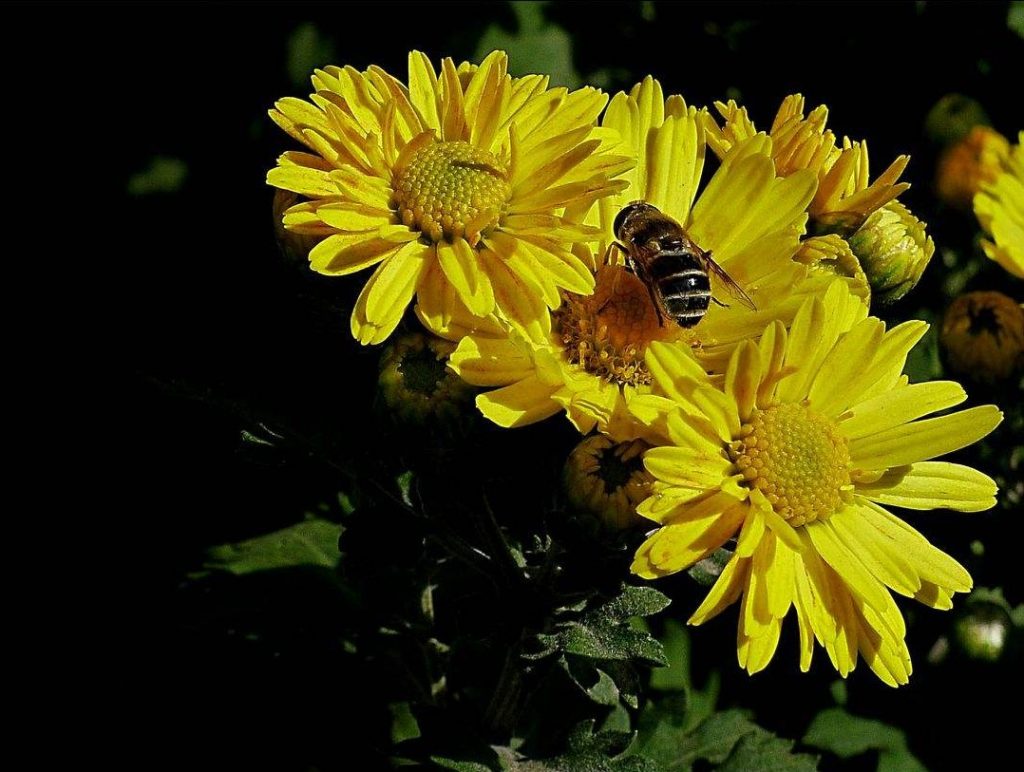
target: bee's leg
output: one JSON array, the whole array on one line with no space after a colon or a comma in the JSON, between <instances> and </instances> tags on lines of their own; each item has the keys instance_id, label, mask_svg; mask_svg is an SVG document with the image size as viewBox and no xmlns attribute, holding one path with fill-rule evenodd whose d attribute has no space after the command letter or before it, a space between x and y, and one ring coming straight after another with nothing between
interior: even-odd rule
<instances>
[{"instance_id":1,"label":"bee's leg","mask_svg":"<svg viewBox=\"0 0 1024 772\"><path fill-rule=\"evenodd\" d=\"M623 245L616 241L609 242L609 244L604 254L602 264L607 266L613 249L618 249L626 258L627 264L630 262L629 253Z\"/></svg>"},{"instance_id":2,"label":"bee's leg","mask_svg":"<svg viewBox=\"0 0 1024 772\"><path fill-rule=\"evenodd\" d=\"M729 308L730 306L718 300L712 296L710 299L713 302L717 305L724 308Z\"/></svg>"},{"instance_id":3,"label":"bee's leg","mask_svg":"<svg viewBox=\"0 0 1024 772\"><path fill-rule=\"evenodd\" d=\"M612 249L616 248L622 252L625 258L626 264L625 268L635 273L633 266L633 262L627 250L622 245L617 242L613 241L609 245L605 253L604 261L604 265L609 265L608 258L610 257ZM619 281L621 274L617 271L613 277L611 290L608 297L597 310L597 313L601 313L606 306L617 293Z\"/></svg>"}]
</instances>

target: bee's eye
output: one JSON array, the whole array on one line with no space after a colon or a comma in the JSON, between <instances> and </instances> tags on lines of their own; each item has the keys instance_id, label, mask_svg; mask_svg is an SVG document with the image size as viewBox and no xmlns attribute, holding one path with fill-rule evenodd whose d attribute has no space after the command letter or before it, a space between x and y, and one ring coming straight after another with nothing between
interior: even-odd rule
<instances>
[{"instance_id":1,"label":"bee's eye","mask_svg":"<svg viewBox=\"0 0 1024 772\"><path fill-rule=\"evenodd\" d=\"M613 224L613 233L617 238L628 214L635 208L631 205L624 208L617 214Z\"/></svg>"}]
</instances>

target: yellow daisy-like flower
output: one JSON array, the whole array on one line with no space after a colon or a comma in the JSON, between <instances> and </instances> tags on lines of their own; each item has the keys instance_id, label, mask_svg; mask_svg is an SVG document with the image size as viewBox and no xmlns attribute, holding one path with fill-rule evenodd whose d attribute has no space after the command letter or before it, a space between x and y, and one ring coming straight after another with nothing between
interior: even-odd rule
<instances>
[{"instance_id":1,"label":"yellow daisy-like flower","mask_svg":"<svg viewBox=\"0 0 1024 772\"><path fill-rule=\"evenodd\" d=\"M654 343L646 354L658 393L636 398L629 408L647 427L654 448L644 454L645 467L655 478L652 495L637 510L660 526L637 551L632 571L650 580L683 570L738 535L735 553L689 623L702 624L739 599L738 662L752 674L766 667L776 649L783 619L793 607L799 623L802 671L809 668L816 639L844 678L855 666L859 653L882 681L893 686L907 682L911 669L903 619L889 589L938 609L950 609L952 593L969 591L973 582L966 570L885 508L890 505L911 509L945 508L970 512L993 507L996 485L989 477L967 466L930 460L973 443L999 425L1002 415L992 404L931 418L925 416L961 403L967 395L954 381L909 384L901 372L907 355L928 325L911 321L888 330L836 281L824 297L807 300L789 330L775 322L759 340L738 346L729 364L723 390L714 387L693 361L676 347Z\"/></svg>"},{"instance_id":2,"label":"yellow daisy-like flower","mask_svg":"<svg viewBox=\"0 0 1024 772\"><path fill-rule=\"evenodd\" d=\"M995 241L982 240L982 245L987 256L998 263L1013 275L1024 278L1024 132L1019 132L1018 144L1013 147L1006 162L1006 170L991 183L984 185L974 198L974 212L983 228Z\"/></svg>"},{"instance_id":3,"label":"yellow daisy-like flower","mask_svg":"<svg viewBox=\"0 0 1024 772\"><path fill-rule=\"evenodd\" d=\"M604 199L587 216L604 233L596 258L582 245L576 251L593 264L596 286L592 295L567 292L546 336L466 337L451 359L452 367L473 385L498 388L477 397L477 405L490 420L505 427L526 425L563 410L583 434L596 427L623 435L630 420L625 406L633 394L648 391L652 379L644 355L652 341L672 341L692 352L709 372L722 374L737 343L759 335L774 319L791 320L805 295L823 291L831 277L794 260L807 219L806 208L815 191L815 176L807 170L781 178L771 157L772 141L764 135L754 135L731 149L701 194L697 195L706 153L702 113L675 96L664 99L660 85L650 77L627 94L621 92L612 99L601 125L618 133L623 143L615 149L636 158L636 166L623 175L629 187ZM726 306L712 305L698 325L684 330L671 320L660 323L646 286L618 263L622 257L609 248L615 216L629 201L646 200L677 221L752 298L758 309L753 312L729 297L712 278L712 291Z\"/></svg>"},{"instance_id":4,"label":"yellow daisy-like flower","mask_svg":"<svg viewBox=\"0 0 1024 772\"><path fill-rule=\"evenodd\" d=\"M445 59L438 75L425 55L410 53L408 87L376 66L362 73L351 67L316 70L312 103L292 98L281 99L269 114L280 127L314 152L285 152L266 178L269 184L309 199L290 208L283 217L286 229L323 238L308 254L312 269L324 274L344 275L378 265L359 296L351 317L352 334L362 343L380 343L391 334L414 295L419 317L430 329L446 337L457 336L493 313L523 328L545 323L548 308L559 304L559 289L585 294L593 289L593 276L570 250L573 244L597 238L596 230L564 218L565 207L586 205L625 186L613 178L632 163L607 151L607 133L594 125L608 97L595 89L549 89L546 76L509 77L506 54L494 51L477 67Z\"/></svg>"},{"instance_id":5,"label":"yellow daisy-like flower","mask_svg":"<svg viewBox=\"0 0 1024 772\"><path fill-rule=\"evenodd\" d=\"M805 116L805 101L801 94L785 97L769 132L773 142L773 156L780 174L784 176L801 170L811 170L818 178L818 188L809 207L815 232L849 235L872 213L894 199L909 187L909 183L898 183L899 178L909 161L909 156L901 155L874 181L870 181L867 142L852 142L846 137L838 146L834 132L825 128L828 115L827 106L821 105ZM738 143L754 135L756 130L745 109L731 100L727 103L714 103L724 122L722 127L708 117L708 143L719 157L723 157Z\"/></svg>"}]
</instances>

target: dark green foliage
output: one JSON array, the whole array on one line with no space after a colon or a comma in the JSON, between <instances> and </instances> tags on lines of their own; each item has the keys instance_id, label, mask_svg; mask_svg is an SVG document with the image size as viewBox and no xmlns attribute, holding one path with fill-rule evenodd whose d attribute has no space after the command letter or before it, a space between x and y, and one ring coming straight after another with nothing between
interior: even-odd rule
<instances>
[{"instance_id":1,"label":"dark green foliage","mask_svg":"<svg viewBox=\"0 0 1024 772\"><path fill-rule=\"evenodd\" d=\"M840 707L825 710L817 715L801 741L806 745L828 751L842 758L849 758L874 751L878 751L878 770L886 772L924 772L924 768L908 750L904 732L881 722L852 715Z\"/></svg>"}]
</instances>

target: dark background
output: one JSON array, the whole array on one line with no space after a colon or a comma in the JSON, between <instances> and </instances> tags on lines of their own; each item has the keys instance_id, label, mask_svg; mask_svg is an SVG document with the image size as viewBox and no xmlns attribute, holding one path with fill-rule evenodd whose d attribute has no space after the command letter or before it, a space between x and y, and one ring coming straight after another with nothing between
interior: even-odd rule
<instances>
[{"instance_id":1,"label":"dark background","mask_svg":"<svg viewBox=\"0 0 1024 772\"><path fill-rule=\"evenodd\" d=\"M371 684L337 663L329 643L339 622L326 620L314 586L221 582L198 590L186 580L211 545L237 541L292 524L338 491L338 473L293 446L285 456L241 443L240 431L285 421L304 438L329 438L351 453L400 455L406 450L378 431L373 411L378 351L359 348L348 333L348 310L361 282L323 279L283 259L275 246L265 172L291 141L265 117L275 98L309 93L289 75L289 37L311 23L334 58L313 64L379 65L404 80L408 50L472 60L482 35L495 23L513 35L517 16L507 3L377 3L355 10L355 4L126 4L50 6L36 21L50 26L49 48L62 63L65 82L50 84L82 104L79 119L97 131L91 154L104 168L84 207L103 201L103 251L111 257L122 360L132 375L116 399L129 421L118 433L113 496L128 505L117 521L112 563L128 596L118 607L118 635L107 648L131 667L110 672L111 684L127 685L125 738L185 751L203 739L219 752L291 747L289 768L301 769L312 759L355 757L376 741ZM970 219L941 209L929 192L935 151L923 135L924 115L943 94L960 91L981 101L996 127L1011 138L1021 125L1020 92L1024 42L1006 27L1007 3L554 4L544 13L569 34L575 71L612 92L650 74L697 106L735 95L766 130L782 97L799 90L814 105L827 102L835 133L869 139L876 174L900 152L913 155L906 177L915 186L902 200L927 222L937 243L961 241L974 227ZM850 709L906 729L913 752L932 768L949 768L951 758L997 758L1014 746L1001 708L1019 715L1019 668L966 662L930 668L927 650L950 625L946 616L900 602L915 621L908 637L917 671L908 686L894 692L878 683L862 662L849 681ZM798 739L836 679L821 649L809 677L796 673L796 639L785 637L769 670L750 680L733 662L734 615L727 614L695 636L695 660L724 673L722 704L751 707L766 728ZM969 566L978 585L1003 586L1012 601L1023 597L1014 539L1022 530L1006 511L974 515L928 514L912 521ZM568 426L489 435L505 460L529 459L494 474L553 476L575 438ZM184 184L174 192L126 196L127 182L156 156L181 159L188 167ZM902 319L945 303L925 286L890 313ZM985 268L970 288L1006 288L1005 274ZM987 544L986 560L972 562L965 546L974 538ZM544 64L512 59L514 72L544 71ZM539 439L552 449L538 459L527 450ZM340 718L351 711L368 713L364 724Z\"/></svg>"}]
</instances>

